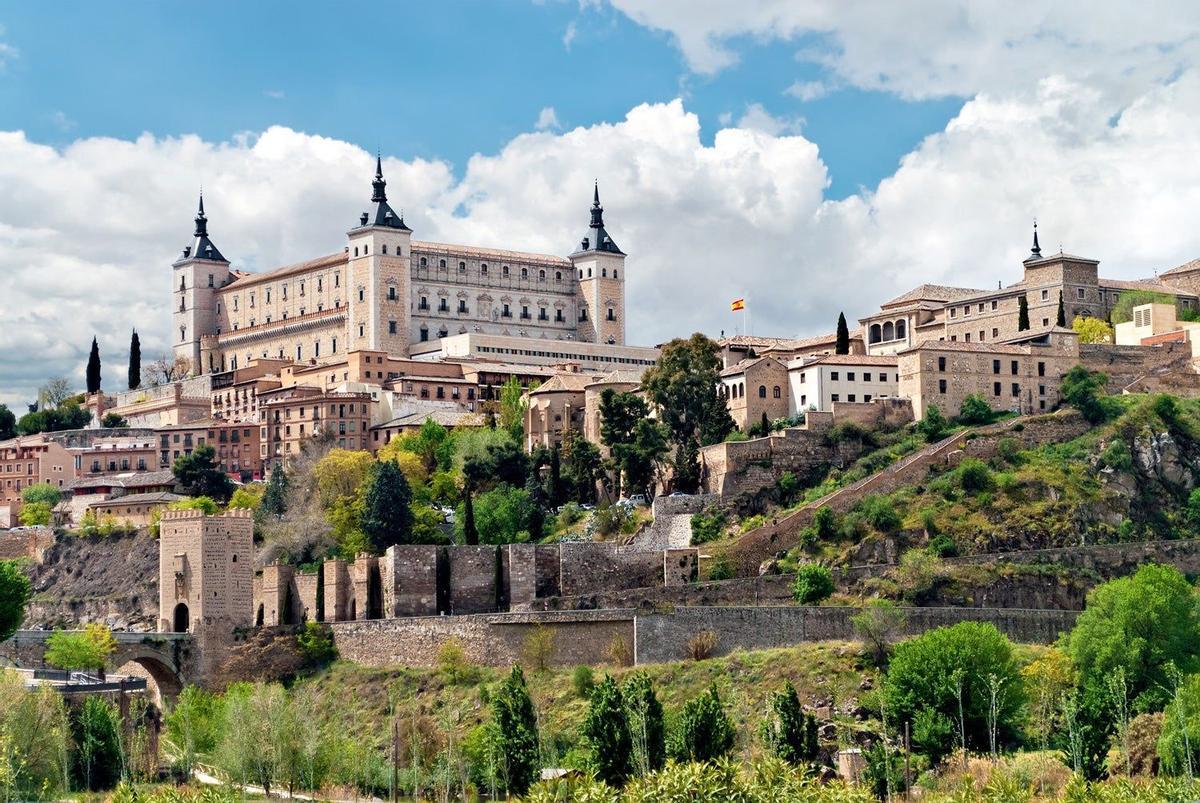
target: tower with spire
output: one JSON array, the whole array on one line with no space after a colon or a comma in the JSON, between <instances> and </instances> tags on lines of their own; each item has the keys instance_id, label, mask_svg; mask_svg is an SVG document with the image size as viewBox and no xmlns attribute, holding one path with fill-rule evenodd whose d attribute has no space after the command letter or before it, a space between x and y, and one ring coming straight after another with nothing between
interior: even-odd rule
<instances>
[{"instance_id":1,"label":"tower with spire","mask_svg":"<svg viewBox=\"0 0 1200 803\"><path fill-rule=\"evenodd\" d=\"M411 255L411 230L388 202L380 157L378 153L369 208L360 215L356 225L347 232L348 273L350 282L348 305L349 349L385 350L390 353L403 354L407 352L410 322L410 287L408 266Z\"/></svg>"},{"instance_id":2,"label":"tower with spire","mask_svg":"<svg viewBox=\"0 0 1200 803\"><path fill-rule=\"evenodd\" d=\"M625 341L624 292L625 270L625 256L605 228L597 181L595 186L588 228L577 244L577 248L569 257L574 267L578 284L578 300L579 318L577 329L579 339L597 343L623 345Z\"/></svg>"},{"instance_id":3,"label":"tower with spire","mask_svg":"<svg viewBox=\"0 0 1200 803\"><path fill-rule=\"evenodd\" d=\"M172 279L173 321L172 334L174 355L188 359L193 374L209 373L215 368L207 364L210 354L206 353L203 341L205 337L217 334L219 328L218 291L231 280L230 263L217 248L209 236L203 196L201 192L191 240L174 263Z\"/></svg>"}]
</instances>

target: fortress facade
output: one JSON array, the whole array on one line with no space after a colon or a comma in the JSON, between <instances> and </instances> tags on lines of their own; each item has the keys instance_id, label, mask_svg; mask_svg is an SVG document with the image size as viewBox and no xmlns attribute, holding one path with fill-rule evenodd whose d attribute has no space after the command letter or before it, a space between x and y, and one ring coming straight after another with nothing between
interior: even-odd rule
<instances>
[{"instance_id":1,"label":"fortress facade","mask_svg":"<svg viewBox=\"0 0 1200 803\"><path fill-rule=\"evenodd\" d=\"M202 196L192 241L173 264L172 307L175 356L188 359L195 374L228 372L263 357L317 364L359 350L377 350L405 357L416 343L426 350L438 340L469 334L618 346L625 345L625 255L605 229L597 186L588 226L570 254L561 256L420 241L388 203L381 163L378 158L369 208L347 232L347 243L340 252L258 274L235 270L209 237Z\"/></svg>"}]
</instances>

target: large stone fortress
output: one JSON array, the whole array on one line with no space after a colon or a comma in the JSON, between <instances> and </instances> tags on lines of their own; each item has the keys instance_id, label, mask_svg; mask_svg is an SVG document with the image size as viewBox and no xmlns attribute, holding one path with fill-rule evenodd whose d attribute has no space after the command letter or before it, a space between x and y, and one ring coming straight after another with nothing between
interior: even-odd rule
<instances>
[{"instance_id":1,"label":"large stone fortress","mask_svg":"<svg viewBox=\"0 0 1200 803\"><path fill-rule=\"evenodd\" d=\"M341 252L261 273L235 271L210 238L201 197L193 239L173 265L172 307L175 355L189 359L195 373L219 373L248 365L252 359L273 358L317 363L356 350L379 350L395 355L409 355L411 345L469 333L622 346L625 342L624 255L606 230L597 187L588 228L567 257L412 240L412 232L387 201L381 163L378 159L369 210L362 213Z\"/></svg>"}]
</instances>

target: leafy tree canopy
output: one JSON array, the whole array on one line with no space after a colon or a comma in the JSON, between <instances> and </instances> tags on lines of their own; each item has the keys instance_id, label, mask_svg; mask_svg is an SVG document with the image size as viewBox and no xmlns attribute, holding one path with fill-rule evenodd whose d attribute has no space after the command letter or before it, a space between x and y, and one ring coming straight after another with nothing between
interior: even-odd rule
<instances>
[{"instance_id":1,"label":"leafy tree canopy","mask_svg":"<svg viewBox=\"0 0 1200 803\"><path fill-rule=\"evenodd\" d=\"M80 631L55 630L48 638L45 659L50 665L67 670L103 670L107 659L116 650L116 641L110 629L99 623L89 623Z\"/></svg>"},{"instance_id":2,"label":"leafy tree canopy","mask_svg":"<svg viewBox=\"0 0 1200 803\"><path fill-rule=\"evenodd\" d=\"M1092 317L1084 317L1076 316L1072 323L1072 329L1078 334L1080 343L1085 344L1110 343L1114 342L1114 329L1104 320Z\"/></svg>"},{"instance_id":3,"label":"leafy tree canopy","mask_svg":"<svg viewBox=\"0 0 1200 803\"><path fill-rule=\"evenodd\" d=\"M217 461L215 449L209 443L195 447L190 455L182 455L177 458L172 469L177 481L188 495L199 496L208 496L220 503L228 500L234 489L233 483Z\"/></svg>"},{"instance_id":4,"label":"leafy tree canopy","mask_svg":"<svg viewBox=\"0 0 1200 803\"><path fill-rule=\"evenodd\" d=\"M688 339L674 339L664 346L657 362L644 374L642 386L659 410L660 420L666 425L673 443L680 445L695 441L704 446L721 442L735 427L724 401L717 392L721 363L718 344L697 332Z\"/></svg>"},{"instance_id":5,"label":"leafy tree canopy","mask_svg":"<svg viewBox=\"0 0 1200 803\"><path fill-rule=\"evenodd\" d=\"M23 620L26 606L32 593L30 581L17 561L0 561L0 642L7 640L16 632Z\"/></svg>"}]
</instances>

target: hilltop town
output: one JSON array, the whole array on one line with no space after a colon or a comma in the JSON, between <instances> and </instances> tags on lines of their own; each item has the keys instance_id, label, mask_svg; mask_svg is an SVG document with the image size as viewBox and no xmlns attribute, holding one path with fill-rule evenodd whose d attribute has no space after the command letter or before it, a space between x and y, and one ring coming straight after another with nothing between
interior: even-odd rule
<instances>
[{"instance_id":1,"label":"hilltop town","mask_svg":"<svg viewBox=\"0 0 1200 803\"><path fill-rule=\"evenodd\" d=\"M168 739L164 761L189 774L203 749L180 751L178 712L198 699L250 706L273 694L301 720L352 733L340 748L374 764L359 776L331 759L301 783L276 767L239 783L382 793L402 762L412 792L525 791L537 777L623 781L664 763L711 760L734 750L807 768L800 782L871 799L925 783L927 800L952 791L951 767L990 756L989 779L1039 771L1027 756L1054 763L1057 783L1191 765L1196 670L1200 668L1200 604L1188 579L1200 571L1200 259L1135 282L1102 278L1098 259L1042 251L1035 225L1029 254L995 290L925 284L830 323L830 333L810 338L689 334L658 345L627 344L626 271L639 269L606 222L598 185L563 256L421 241L392 206L378 160L366 211L347 210L343 250L254 274L232 266L217 210L199 201L191 238L169 267L172 353L143 363L135 333L124 373L94 343L84 391L50 381L28 413L0 417L0 556L30 587L0 658L34 680L51 665L100 675L58 678L72 694L137 692L145 713L131 732ZM644 771L603 758L598 718L637 696L658 713L659 747L616 726L615 745ZM491 730L496 699L517 699L541 710L530 759ZM61 642L100 640L100 658L64 667ZM655 689L674 709L669 746Z\"/></svg>"}]
</instances>

